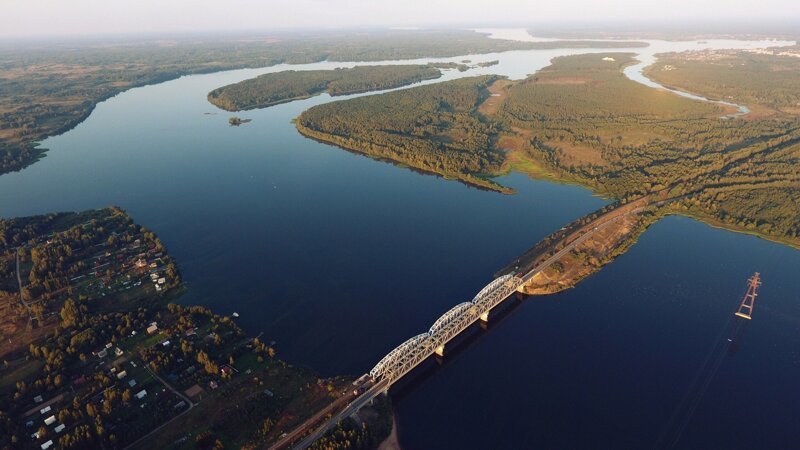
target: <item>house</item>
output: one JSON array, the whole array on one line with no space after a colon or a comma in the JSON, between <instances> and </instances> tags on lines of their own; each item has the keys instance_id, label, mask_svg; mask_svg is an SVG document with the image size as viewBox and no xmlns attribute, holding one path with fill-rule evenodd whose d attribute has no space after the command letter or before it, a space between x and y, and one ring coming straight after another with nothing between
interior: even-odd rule
<instances>
[{"instance_id":1,"label":"house","mask_svg":"<svg viewBox=\"0 0 800 450\"><path fill-rule=\"evenodd\" d=\"M209 382L209 387L213 390L214 390L218 388L218 384L216 383L217 382L213 380Z\"/></svg>"},{"instance_id":2,"label":"house","mask_svg":"<svg viewBox=\"0 0 800 450\"><path fill-rule=\"evenodd\" d=\"M611 57L603 57L602 60L604 61L608 61L612 62L616 60L615 59Z\"/></svg>"},{"instance_id":3,"label":"house","mask_svg":"<svg viewBox=\"0 0 800 450\"><path fill-rule=\"evenodd\" d=\"M223 366L220 370L222 374L227 375L231 375L232 371L231 367L226 365L227 366Z\"/></svg>"},{"instance_id":4,"label":"house","mask_svg":"<svg viewBox=\"0 0 800 450\"><path fill-rule=\"evenodd\" d=\"M152 322L147 328L146 330L147 334L151 335L157 332L158 331L158 327L156 323L157 322Z\"/></svg>"},{"instance_id":5,"label":"house","mask_svg":"<svg viewBox=\"0 0 800 450\"><path fill-rule=\"evenodd\" d=\"M45 425L49 426L55 423L56 419L54 415L51 415L44 420Z\"/></svg>"},{"instance_id":6,"label":"house","mask_svg":"<svg viewBox=\"0 0 800 450\"><path fill-rule=\"evenodd\" d=\"M163 341L161 345L164 347L166 347L170 345L170 340L166 340L164 341Z\"/></svg>"},{"instance_id":7,"label":"house","mask_svg":"<svg viewBox=\"0 0 800 450\"><path fill-rule=\"evenodd\" d=\"M50 406L46 406L46 407L40 410L41 415L42 414L45 414L51 411L51 407Z\"/></svg>"},{"instance_id":8,"label":"house","mask_svg":"<svg viewBox=\"0 0 800 450\"><path fill-rule=\"evenodd\" d=\"M189 388L184 391L185 395L191 398L194 398L199 395L203 393L203 391L202 387L197 384L195 384Z\"/></svg>"},{"instance_id":9,"label":"house","mask_svg":"<svg viewBox=\"0 0 800 450\"><path fill-rule=\"evenodd\" d=\"M147 394L146 390L142 390L135 394L135 397L140 400L144 398Z\"/></svg>"},{"instance_id":10,"label":"house","mask_svg":"<svg viewBox=\"0 0 800 450\"><path fill-rule=\"evenodd\" d=\"M60 424L54 428L54 430L56 433L60 433L61 432L65 429L65 425L64 424Z\"/></svg>"},{"instance_id":11,"label":"house","mask_svg":"<svg viewBox=\"0 0 800 450\"><path fill-rule=\"evenodd\" d=\"M161 285L165 284L166 282L166 278L164 277L162 277L158 279L158 284Z\"/></svg>"},{"instance_id":12,"label":"house","mask_svg":"<svg viewBox=\"0 0 800 450\"><path fill-rule=\"evenodd\" d=\"M36 395L38 396L34 397L34 402L36 403L40 403L44 400L43 399L41 395Z\"/></svg>"},{"instance_id":13,"label":"house","mask_svg":"<svg viewBox=\"0 0 800 450\"><path fill-rule=\"evenodd\" d=\"M121 380L127 376L127 372L124 370L123 370L118 373L117 373L116 377Z\"/></svg>"},{"instance_id":14,"label":"house","mask_svg":"<svg viewBox=\"0 0 800 450\"><path fill-rule=\"evenodd\" d=\"M118 347L116 347L115 350L115 355L119 357L120 356L122 356L124 352Z\"/></svg>"},{"instance_id":15,"label":"house","mask_svg":"<svg viewBox=\"0 0 800 450\"><path fill-rule=\"evenodd\" d=\"M128 381L129 388L130 387L135 387L137 383L135 379L132 379Z\"/></svg>"},{"instance_id":16,"label":"house","mask_svg":"<svg viewBox=\"0 0 800 450\"><path fill-rule=\"evenodd\" d=\"M98 358L102 359L106 357L107 355L108 354L106 349L105 348L98 352L97 353Z\"/></svg>"},{"instance_id":17,"label":"house","mask_svg":"<svg viewBox=\"0 0 800 450\"><path fill-rule=\"evenodd\" d=\"M48 440L48 441L42 444L41 447L42 450L45 450L49 448L53 445L53 441L52 440Z\"/></svg>"},{"instance_id":18,"label":"house","mask_svg":"<svg viewBox=\"0 0 800 450\"><path fill-rule=\"evenodd\" d=\"M180 402L175 405L174 404L174 409L178 409L182 408L186 405L185 401L180 401Z\"/></svg>"}]
</instances>

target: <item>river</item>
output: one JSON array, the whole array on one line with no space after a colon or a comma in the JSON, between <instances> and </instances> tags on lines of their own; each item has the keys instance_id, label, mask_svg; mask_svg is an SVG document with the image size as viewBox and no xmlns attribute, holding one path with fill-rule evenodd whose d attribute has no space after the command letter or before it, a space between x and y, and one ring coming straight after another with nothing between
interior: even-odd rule
<instances>
[{"instance_id":1,"label":"river","mask_svg":"<svg viewBox=\"0 0 800 450\"><path fill-rule=\"evenodd\" d=\"M227 114L205 101L208 90L266 72L352 66L356 63L321 63L190 76L131 90L99 104L90 117L73 130L45 141L48 156L25 170L0 177L0 215L7 217L115 205L123 207L140 223L156 231L178 261L190 291L181 302L206 305L222 313L239 312L242 327L276 342L281 357L326 375L364 373L395 345L427 328L444 310L470 298L491 279L491 273L551 232L608 202L583 188L510 175L497 180L519 191L516 195L499 195L363 157L301 137L289 121L308 107L333 100L327 95L237 115L254 122L230 128ZM669 218L653 226L628 253L569 292L525 301L487 330L477 332L441 366L424 373L394 393L401 443L408 449L449 448L611 447L639 448L653 445L741 296L747 276L759 270L765 285L738 353L724 361L685 430L682 443L685 447L770 448L794 446L799 421L800 337L800 252L757 238L716 229L685 218ZM512 52L410 61L500 61L499 65L464 72L448 71L441 80L494 72L518 79L543 67L556 56L605 50L558 50ZM764 46L745 41L710 41L706 44L653 41L647 49L612 49L640 53L640 60L668 48Z\"/></svg>"}]
</instances>

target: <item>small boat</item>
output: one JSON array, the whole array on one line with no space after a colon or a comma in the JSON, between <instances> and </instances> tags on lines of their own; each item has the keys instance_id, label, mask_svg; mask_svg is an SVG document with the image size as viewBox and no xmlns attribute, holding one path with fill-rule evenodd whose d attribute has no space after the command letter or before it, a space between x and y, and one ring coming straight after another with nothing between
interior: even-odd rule
<instances>
[{"instance_id":1,"label":"small boat","mask_svg":"<svg viewBox=\"0 0 800 450\"><path fill-rule=\"evenodd\" d=\"M237 312L233 312L232 315L232 317L237 318L239 317L239 314Z\"/></svg>"}]
</instances>

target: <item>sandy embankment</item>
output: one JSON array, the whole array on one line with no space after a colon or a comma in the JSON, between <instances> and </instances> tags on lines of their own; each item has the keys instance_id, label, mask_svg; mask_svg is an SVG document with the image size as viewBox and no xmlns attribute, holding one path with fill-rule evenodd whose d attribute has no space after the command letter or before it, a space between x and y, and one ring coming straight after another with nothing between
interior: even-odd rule
<instances>
[{"instance_id":1,"label":"sandy embankment","mask_svg":"<svg viewBox=\"0 0 800 450\"><path fill-rule=\"evenodd\" d=\"M396 420L393 416L392 429L389 436L379 445L378 450L401 450L397 435L397 425Z\"/></svg>"}]
</instances>

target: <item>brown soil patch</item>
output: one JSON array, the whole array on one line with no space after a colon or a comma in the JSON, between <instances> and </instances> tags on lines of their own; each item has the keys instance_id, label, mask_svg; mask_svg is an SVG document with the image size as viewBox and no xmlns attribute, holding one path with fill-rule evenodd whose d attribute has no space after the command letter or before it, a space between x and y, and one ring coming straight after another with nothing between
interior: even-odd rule
<instances>
[{"instance_id":1,"label":"brown soil patch","mask_svg":"<svg viewBox=\"0 0 800 450\"><path fill-rule=\"evenodd\" d=\"M527 144L528 140L519 135L514 135L504 134L499 137L497 142L496 147L501 150L511 152L517 151L523 148Z\"/></svg>"},{"instance_id":2,"label":"brown soil patch","mask_svg":"<svg viewBox=\"0 0 800 450\"><path fill-rule=\"evenodd\" d=\"M563 162L567 165L579 166L580 165L593 165L606 166L607 162L603 159L599 150L586 146L576 145L567 143L552 141L545 141L545 145L551 147L558 148L564 152Z\"/></svg>"},{"instance_id":3,"label":"brown soil patch","mask_svg":"<svg viewBox=\"0 0 800 450\"><path fill-rule=\"evenodd\" d=\"M559 268L552 266L536 274L523 289L524 293L531 295L544 295L553 293L573 287L582 279L598 270L601 266L598 259L610 253L630 235L639 219L637 216L625 216L614 224L596 232L592 237L578 245L574 250L557 261Z\"/></svg>"},{"instance_id":4,"label":"brown soil patch","mask_svg":"<svg viewBox=\"0 0 800 450\"><path fill-rule=\"evenodd\" d=\"M506 88L514 82L506 79L502 79L496 81L486 89L489 91L490 95L478 108L478 112L486 116L489 116L495 114L507 97L508 93Z\"/></svg>"},{"instance_id":5,"label":"brown soil patch","mask_svg":"<svg viewBox=\"0 0 800 450\"><path fill-rule=\"evenodd\" d=\"M534 84L549 85L579 85L591 83L593 81L591 78L583 77L544 77L540 78L538 77L534 79Z\"/></svg>"}]
</instances>

